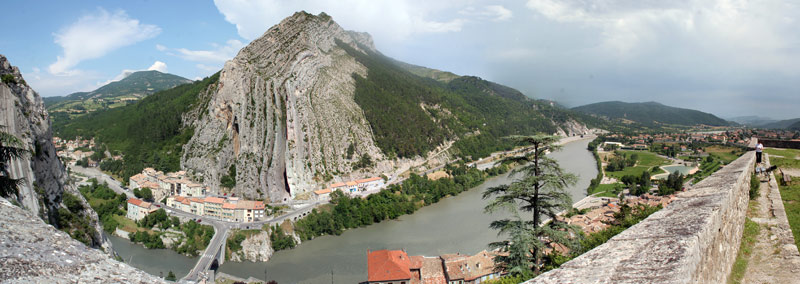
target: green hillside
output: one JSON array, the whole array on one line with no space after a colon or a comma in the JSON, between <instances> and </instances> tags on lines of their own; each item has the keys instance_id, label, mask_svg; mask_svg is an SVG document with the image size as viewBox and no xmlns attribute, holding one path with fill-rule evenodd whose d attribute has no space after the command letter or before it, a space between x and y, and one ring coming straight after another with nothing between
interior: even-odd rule
<instances>
[{"instance_id":1,"label":"green hillside","mask_svg":"<svg viewBox=\"0 0 800 284\"><path fill-rule=\"evenodd\" d=\"M391 157L409 157L424 155L447 140L458 139L451 151L466 161L488 156L493 151L509 149L513 146L501 137L515 134L554 133L557 129L556 124L573 119L596 126L599 120L543 101L531 99L516 90L475 77L465 76L452 78L446 82L416 75L400 66L393 60L378 53L364 54L342 43L338 44L369 70L367 79L353 74L356 84L355 101L362 108L371 127L378 146ZM149 96L141 100L122 107L102 110L69 120L56 120L53 125L54 132L63 138L81 137L93 137L113 151L124 153L124 162L113 166L110 170L126 178L149 166L159 170L172 171L179 169L182 147L193 134L193 129L182 129L181 117L187 112L204 106L209 98L204 92L215 87L219 74L201 81L182 85Z\"/></svg>"},{"instance_id":2,"label":"green hillside","mask_svg":"<svg viewBox=\"0 0 800 284\"><path fill-rule=\"evenodd\" d=\"M800 118L794 118L796 119L791 119L778 121L770 123L757 126L757 127L761 128L770 129L796 129L799 125L800 127Z\"/></svg>"},{"instance_id":3,"label":"green hillside","mask_svg":"<svg viewBox=\"0 0 800 284\"><path fill-rule=\"evenodd\" d=\"M78 92L66 96L50 97L44 98L44 102L54 121L67 120L88 114L101 109L110 109L124 106L149 95L159 91L169 89L182 84L190 83L192 81L176 75L164 73L157 71L139 71L131 74L119 81L112 82L93 91L89 92Z\"/></svg>"},{"instance_id":4,"label":"green hillside","mask_svg":"<svg viewBox=\"0 0 800 284\"><path fill-rule=\"evenodd\" d=\"M184 84L177 87L156 93L128 106L95 112L69 121L57 121L53 123L53 130L56 136L69 139L77 136L94 137L112 150L124 153L124 163L115 165L113 171L126 179L139 172L145 167L150 166L166 171L176 171L180 169L180 158L182 147L193 135L193 129L182 128L181 119L183 114L201 105L201 94L218 81L219 73L191 84Z\"/></svg>"},{"instance_id":5,"label":"green hillside","mask_svg":"<svg viewBox=\"0 0 800 284\"><path fill-rule=\"evenodd\" d=\"M573 108L575 111L606 118L615 121L633 122L650 127L657 127L670 125L687 126L701 125L716 126L726 126L731 123L712 114L694 110L667 106L656 102L632 103L628 103L616 101L611 101L591 104Z\"/></svg>"},{"instance_id":6,"label":"green hillside","mask_svg":"<svg viewBox=\"0 0 800 284\"><path fill-rule=\"evenodd\" d=\"M370 71L367 79L354 74L356 82L355 101L363 110L372 127L377 145L390 156L408 157L423 155L448 139L460 138L454 145L458 155L467 160L484 157L493 151L508 149L513 146L499 138L510 135L533 134L537 132L554 133L557 128L552 121L558 123L574 117L570 111L528 98L518 91L477 77L463 76L444 81L419 76L407 70L407 65L400 65L394 60L377 53L364 54L343 43L338 44Z\"/></svg>"}]
</instances>

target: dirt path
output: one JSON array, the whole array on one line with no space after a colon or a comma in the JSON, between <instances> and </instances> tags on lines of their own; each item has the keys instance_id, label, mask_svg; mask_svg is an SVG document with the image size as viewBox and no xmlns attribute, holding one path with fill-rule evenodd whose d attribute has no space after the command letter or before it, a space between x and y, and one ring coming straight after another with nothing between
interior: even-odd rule
<instances>
[{"instance_id":1,"label":"dirt path","mask_svg":"<svg viewBox=\"0 0 800 284\"><path fill-rule=\"evenodd\" d=\"M758 204L757 209L749 214L751 219L760 225L761 229L748 264L742 283L800 283L800 254L794 244L792 233L787 220L777 184L773 175L768 182L762 178L760 190L760 195L757 199Z\"/></svg>"}]
</instances>

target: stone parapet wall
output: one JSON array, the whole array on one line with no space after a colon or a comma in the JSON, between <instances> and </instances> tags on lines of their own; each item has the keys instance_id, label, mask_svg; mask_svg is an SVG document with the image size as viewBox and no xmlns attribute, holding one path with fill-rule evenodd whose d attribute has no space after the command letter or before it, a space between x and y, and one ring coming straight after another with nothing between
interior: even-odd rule
<instances>
[{"instance_id":1,"label":"stone parapet wall","mask_svg":"<svg viewBox=\"0 0 800 284\"><path fill-rule=\"evenodd\" d=\"M783 148L790 149L800 149L800 140L786 140L764 139L760 139L759 137L758 141L762 143L765 147Z\"/></svg>"},{"instance_id":2,"label":"stone parapet wall","mask_svg":"<svg viewBox=\"0 0 800 284\"><path fill-rule=\"evenodd\" d=\"M604 244L564 264L558 269L547 272L524 283L724 283L736 257L740 242L749 198L749 182L755 160L755 153L751 151L694 186L688 191L679 194L676 200L663 209L611 239Z\"/></svg>"}]
</instances>

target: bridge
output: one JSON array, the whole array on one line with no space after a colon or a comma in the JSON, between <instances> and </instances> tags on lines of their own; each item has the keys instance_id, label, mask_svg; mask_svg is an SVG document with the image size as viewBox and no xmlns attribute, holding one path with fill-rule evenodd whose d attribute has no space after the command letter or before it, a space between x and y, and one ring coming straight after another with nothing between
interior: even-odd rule
<instances>
[{"instance_id":1,"label":"bridge","mask_svg":"<svg viewBox=\"0 0 800 284\"><path fill-rule=\"evenodd\" d=\"M201 216L171 208L170 215L193 219L202 218L204 223L214 226L215 233L209 244L199 258L195 266L180 282L187 283L198 282L202 280L214 281L217 268L224 263L225 259L227 237L231 229L239 229L243 227L252 228L261 228L264 224L273 225L279 224L286 220L296 221L308 215L314 208L323 203L319 202L314 202L298 208L278 217L272 219L248 223L231 222L212 218L208 216Z\"/></svg>"},{"instance_id":2,"label":"bridge","mask_svg":"<svg viewBox=\"0 0 800 284\"><path fill-rule=\"evenodd\" d=\"M185 277L181 279L181 282L196 282L202 280L208 280L213 283L215 277L214 273L219 266L225 262L226 242L229 231L229 228L223 224L219 223L211 223L214 227L215 233L205 250L198 260L195 266Z\"/></svg>"},{"instance_id":3,"label":"bridge","mask_svg":"<svg viewBox=\"0 0 800 284\"><path fill-rule=\"evenodd\" d=\"M564 264L558 269L552 270L530 280L525 284L540 283L725 283L736 258L742 235L749 198L749 184L755 163L755 152L751 151L695 185L688 191L680 193L673 202L663 209L614 237L604 244Z\"/></svg>"}]
</instances>

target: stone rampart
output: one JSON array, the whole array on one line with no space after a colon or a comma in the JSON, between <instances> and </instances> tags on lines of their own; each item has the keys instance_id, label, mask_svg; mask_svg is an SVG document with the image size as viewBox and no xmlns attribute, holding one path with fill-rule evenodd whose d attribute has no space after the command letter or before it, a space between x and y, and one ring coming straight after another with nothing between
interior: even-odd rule
<instances>
[{"instance_id":1,"label":"stone rampart","mask_svg":"<svg viewBox=\"0 0 800 284\"><path fill-rule=\"evenodd\" d=\"M663 209L611 239L604 244L564 264L558 269L547 272L525 283L725 283L739 248L749 197L749 183L755 159L755 153L751 151L694 186L688 191L679 194L677 199Z\"/></svg>"},{"instance_id":2,"label":"stone rampart","mask_svg":"<svg viewBox=\"0 0 800 284\"><path fill-rule=\"evenodd\" d=\"M760 142L766 147L782 148L789 149L800 149L800 140L787 140L765 139L760 139L759 137L758 141Z\"/></svg>"}]
</instances>

